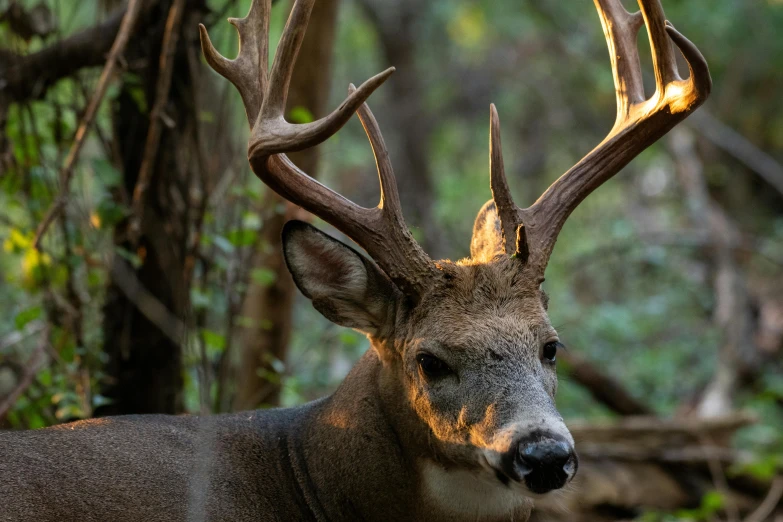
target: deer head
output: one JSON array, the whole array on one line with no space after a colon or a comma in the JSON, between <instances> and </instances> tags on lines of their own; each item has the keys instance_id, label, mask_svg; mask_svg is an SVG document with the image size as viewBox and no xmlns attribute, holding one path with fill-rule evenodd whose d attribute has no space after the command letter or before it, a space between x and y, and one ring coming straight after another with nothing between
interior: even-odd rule
<instances>
[{"instance_id":1,"label":"deer head","mask_svg":"<svg viewBox=\"0 0 783 522\"><path fill-rule=\"evenodd\" d=\"M226 59L215 51L204 27L200 26L203 52L210 66L232 82L241 94L252 130L247 153L254 173L281 196L330 223L362 247L371 259L302 222L288 222L283 232L286 261L298 287L330 321L366 332L382 365L379 390L404 449L419 462L433 499L465 472L486 484L516 493L540 494L562 487L577 471L573 441L553 402L557 386L555 362L560 340L547 315L547 297L541 288L546 266L562 225L574 209L588 195L700 105L709 93L711 82L706 62L695 46L666 22L659 0L639 0L640 12L628 13L618 0L595 0L610 52L617 100L617 121L605 140L556 181L530 208L519 208L513 203L504 172L498 115L494 106L490 107L490 174L492 198L478 213L470 245L470 257L456 262L431 260L411 236L403 218L393 170L379 127L364 100L394 72L390 68L350 91L348 97L332 114L309 124L290 124L284 118L287 90L314 0L297 0L285 28L272 67L268 72L268 29L271 0L254 0L246 18L229 20L240 33L240 53L234 61ZM342 197L298 169L284 154L314 146L331 136L357 112L375 154L382 196L377 208L364 208ZM651 97L645 97L636 45L637 33L644 24L648 29L657 89ZM672 41L690 66L688 79L679 77Z\"/></svg>"}]
</instances>

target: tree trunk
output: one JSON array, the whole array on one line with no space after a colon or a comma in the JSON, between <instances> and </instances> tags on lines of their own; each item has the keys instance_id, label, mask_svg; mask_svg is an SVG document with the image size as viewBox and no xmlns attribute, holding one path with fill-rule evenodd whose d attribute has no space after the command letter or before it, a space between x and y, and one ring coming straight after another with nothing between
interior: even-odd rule
<instances>
[{"instance_id":1,"label":"tree trunk","mask_svg":"<svg viewBox=\"0 0 783 522\"><path fill-rule=\"evenodd\" d=\"M128 223L122 223L115 230L115 249L136 255L141 264L135 268L118 257L115 262L126 263L127 272L175 317L185 323L190 308L186 265L188 254L192 198L190 192L196 156L194 135L197 118L194 93L200 88L189 64L189 53L198 52L196 22L203 14L203 0L187 0L173 64L173 78L164 112L165 120L148 190L145 196L141 234L135 246L128 240ZM103 324L107 382L104 393L112 402L98 409L96 415L182 412L182 345L185 339L175 339L160 328L160 323L141 313L136 303L123 292L114 270L107 289ZM161 45L171 1L160 1L156 7L157 14L149 18L153 22L135 37L144 40L136 46L149 50L142 65L134 71L140 80L146 104L139 104L136 84L124 80L113 114L115 143L119 152L126 194L132 194L136 184L150 123L148 111L155 99Z\"/></svg>"},{"instance_id":2,"label":"tree trunk","mask_svg":"<svg viewBox=\"0 0 783 522\"><path fill-rule=\"evenodd\" d=\"M255 266L272 272L275 276L270 284L264 285L251 281L242 309L242 315L253 320L254 326L239 329L241 348L241 364L238 369L238 389L232 405L233 410L243 410L278 404L281 386L278 361L285 362L290 337L295 286L284 262L281 239L281 229L285 222L296 217L302 218L304 213L269 190L263 203L262 213L264 217L260 243L261 247L257 253ZM321 0L315 4L291 83L288 100L289 113L292 109L305 108L317 119L325 114L328 99L333 46L339 0ZM318 166L318 147L288 155L295 164L312 177L316 177ZM228 409L228 404L221 404L220 410Z\"/></svg>"}]
</instances>

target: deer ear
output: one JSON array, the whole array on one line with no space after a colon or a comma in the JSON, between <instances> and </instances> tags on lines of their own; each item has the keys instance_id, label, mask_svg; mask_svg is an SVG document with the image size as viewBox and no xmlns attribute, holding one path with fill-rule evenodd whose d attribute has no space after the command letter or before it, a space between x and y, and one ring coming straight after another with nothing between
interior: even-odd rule
<instances>
[{"instance_id":1,"label":"deer ear","mask_svg":"<svg viewBox=\"0 0 783 522\"><path fill-rule=\"evenodd\" d=\"M329 320L339 325L353 328L374 336L390 322L395 302L399 292L383 272L372 262L353 249L325 234L313 226L301 221L288 221L283 228L283 246L286 263L295 283L302 293L312 301L314 307Z\"/></svg>"},{"instance_id":2,"label":"deer ear","mask_svg":"<svg viewBox=\"0 0 783 522\"><path fill-rule=\"evenodd\" d=\"M500 255L505 255L501 224L494 201L490 200L480 210L475 221L470 245L471 256L474 260L487 262Z\"/></svg>"}]
</instances>

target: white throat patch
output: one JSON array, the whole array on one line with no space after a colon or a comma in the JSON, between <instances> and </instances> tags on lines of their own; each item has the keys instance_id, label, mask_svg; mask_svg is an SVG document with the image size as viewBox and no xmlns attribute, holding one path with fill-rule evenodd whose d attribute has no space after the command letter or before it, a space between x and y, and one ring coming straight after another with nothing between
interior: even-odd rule
<instances>
[{"instance_id":1,"label":"white throat patch","mask_svg":"<svg viewBox=\"0 0 783 522\"><path fill-rule=\"evenodd\" d=\"M505 485L499 480L482 471L449 470L430 462L426 462L420 467L427 498L438 508L456 515L464 515L470 519L493 518L511 517L518 511L524 512L532 507L532 501L515 484Z\"/></svg>"}]
</instances>

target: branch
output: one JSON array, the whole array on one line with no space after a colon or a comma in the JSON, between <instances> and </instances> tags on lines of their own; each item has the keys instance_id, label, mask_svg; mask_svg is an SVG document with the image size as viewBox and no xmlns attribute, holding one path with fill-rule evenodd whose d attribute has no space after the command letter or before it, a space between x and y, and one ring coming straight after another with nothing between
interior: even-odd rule
<instances>
[{"instance_id":1,"label":"branch","mask_svg":"<svg viewBox=\"0 0 783 522\"><path fill-rule=\"evenodd\" d=\"M572 352L559 352L558 357L563 359L569 366L569 374L572 379L589 391L596 400L620 415L654 415L653 410L648 406L634 397L617 381L612 377L606 374L589 361Z\"/></svg>"},{"instance_id":2,"label":"branch","mask_svg":"<svg viewBox=\"0 0 783 522\"><path fill-rule=\"evenodd\" d=\"M3 419L14 404L18 399L32 384L38 372L44 361L44 356L49 340L49 328L47 325L41 335L41 341L30 358L26 367L23 375L18 384L4 400L0 404L0 419Z\"/></svg>"},{"instance_id":3,"label":"branch","mask_svg":"<svg viewBox=\"0 0 783 522\"><path fill-rule=\"evenodd\" d=\"M767 496L759 507L744 520L744 522L762 522L767 519L770 514L774 511L783 494L783 476L778 476L773 481Z\"/></svg>"},{"instance_id":4,"label":"branch","mask_svg":"<svg viewBox=\"0 0 783 522\"><path fill-rule=\"evenodd\" d=\"M115 253L113 256L104 258L103 262L109 269L112 280L131 303L170 340L178 346L182 345L188 334L188 327L147 289L140 283L134 271Z\"/></svg>"},{"instance_id":5,"label":"branch","mask_svg":"<svg viewBox=\"0 0 783 522\"><path fill-rule=\"evenodd\" d=\"M688 120L688 125L699 133L712 143L732 156L758 175L779 192L783 197L783 166L771 156L760 149L748 139L703 109L693 114L693 117Z\"/></svg>"},{"instance_id":6,"label":"branch","mask_svg":"<svg viewBox=\"0 0 783 522\"><path fill-rule=\"evenodd\" d=\"M174 60L184 8L184 0L174 0L168 14L159 62L159 67L155 98L150 114L150 123L147 135L142 161L132 199L132 212L129 230L131 243L136 243L140 233L144 207L144 197L152 175L160 143L162 114L169 97L174 65Z\"/></svg>"},{"instance_id":7,"label":"branch","mask_svg":"<svg viewBox=\"0 0 783 522\"><path fill-rule=\"evenodd\" d=\"M103 64L119 30L126 13L125 8L114 12L102 23L84 30L30 55L22 56L4 50L0 51L0 102L22 102L26 100L39 98L45 94L48 88L61 79L71 75L83 68L97 66ZM155 2L144 2L143 12L149 11Z\"/></svg>"},{"instance_id":8,"label":"branch","mask_svg":"<svg viewBox=\"0 0 783 522\"><path fill-rule=\"evenodd\" d=\"M79 126L73 143L60 175L60 191L37 229L34 244L35 248L39 249L41 240L47 229L63 209L67 201L69 186L74 167L77 162L86 137L105 94L119 58L124 51L141 9L142 0L129 0L128 9L124 15L118 32L110 51L109 56L99 79L96 89Z\"/></svg>"}]
</instances>

